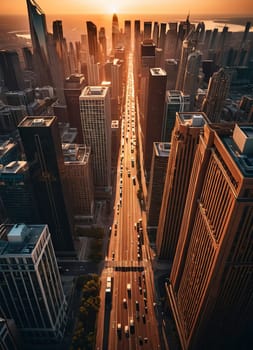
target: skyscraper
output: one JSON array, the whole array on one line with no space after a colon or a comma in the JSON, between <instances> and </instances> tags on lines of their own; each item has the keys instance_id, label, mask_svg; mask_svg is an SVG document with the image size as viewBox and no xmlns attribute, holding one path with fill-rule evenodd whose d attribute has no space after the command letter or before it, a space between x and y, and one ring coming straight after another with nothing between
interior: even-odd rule
<instances>
[{"instance_id":1,"label":"skyscraper","mask_svg":"<svg viewBox=\"0 0 253 350\"><path fill-rule=\"evenodd\" d=\"M108 192L111 188L111 112L109 91L108 87L94 86L86 86L83 90L79 98L81 120L82 126L83 138L86 145L91 146L91 152L93 159L94 186Z\"/></svg>"},{"instance_id":2,"label":"skyscraper","mask_svg":"<svg viewBox=\"0 0 253 350\"><path fill-rule=\"evenodd\" d=\"M97 63L99 60L98 44L97 33L97 29L96 25L92 22L90 21L86 21L86 23L88 39L89 53L91 57L92 55L94 59L94 63Z\"/></svg>"},{"instance_id":3,"label":"skyscraper","mask_svg":"<svg viewBox=\"0 0 253 350\"><path fill-rule=\"evenodd\" d=\"M181 92L183 88L184 78L187 62L189 54L193 52L194 48L194 44L192 40L189 38L190 39L185 39L182 44L180 60L178 71L177 79L176 84L176 90L181 90Z\"/></svg>"},{"instance_id":4,"label":"skyscraper","mask_svg":"<svg viewBox=\"0 0 253 350\"><path fill-rule=\"evenodd\" d=\"M199 51L195 51L188 55L187 63L185 69L184 79L183 84L183 90L182 90L185 95L189 95L190 99L190 109L191 111L195 110L194 107L195 98L199 84L199 73L201 62L201 54Z\"/></svg>"},{"instance_id":5,"label":"skyscraper","mask_svg":"<svg viewBox=\"0 0 253 350\"><path fill-rule=\"evenodd\" d=\"M42 10L36 2L35 0L27 0L27 5L29 21L30 30L33 48L34 61L35 69L37 76L39 85L43 86L44 85L52 85L52 79L50 70L49 66L50 66L49 60L48 43L46 21L45 15Z\"/></svg>"},{"instance_id":6,"label":"skyscraper","mask_svg":"<svg viewBox=\"0 0 253 350\"><path fill-rule=\"evenodd\" d=\"M164 109L165 97L166 88L167 76L166 72L160 68L150 68L147 96L147 109L146 114L144 117L143 140L144 161L144 165L148 175L150 170L153 151L153 142L157 142L161 141L162 135L162 129Z\"/></svg>"},{"instance_id":7,"label":"skyscraper","mask_svg":"<svg viewBox=\"0 0 253 350\"><path fill-rule=\"evenodd\" d=\"M253 304L252 300L253 288L251 276L252 266L253 181L252 160L253 129L252 125L212 124L205 126L196 151L178 243L170 277L170 283L167 289L171 307L176 322L182 349L249 349L252 343Z\"/></svg>"},{"instance_id":8,"label":"skyscraper","mask_svg":"<svg viewBox=\"0 0 253 350\"><path fill-rule=\"evenodd\" d=\"M2 69L4 82L5 86L11 91L19 90L23 90L25 86L24 82L24 78L22 72L20 63L18 55L16 51L0 50L0 69Z\"/></svg>"},{"instance_id":9,"label":"skyscraper","mask_svg":"<svg viewBox=\"0 0 253 350\"><path fill-rule=\"evenodd\" d=\"M50 344L60 342L64 334L67 318L66 312L67 306L49 230L47 225L32 225L17 224L13 225L5 225L0 228L5 230L4 235L0 241L1 250L0 251L1 265L0 278L1 282L0 295L0 309L2 314L7 318L14 319L17 327L22 337L22 345L29 346L40 344Z\"/></svg>"},{"instance_id":10,"label":"skyscraper","mask_svg":"<svg viewBox=\"0 0 253 350\"><path fill-rule=\"evenodd\" d=\"M163 123L162 136L161 140L164 142L170 142L174 126L176 119L176 112L187 112L191 109L189 109L190 105L189 97L188 95L184 95L181 91L173 90L167 90L166 92L165 101L165 105Z\"/></svg>"},{"instance_id":11,"label":"skyscraper","mask_svg":"<svg viewBox=\"0 0 253 350\"><path fill-rule=\"evenodd\" d=\"M208 89L207 94L204 100L202 105L201 110L206 113L207 116L211 122L220 122L220 118L222 110L224 106L225 100L228 94L230 86L230 77L228 73L224 70L226 69L222 68L217 72L215 72L209 81Z\"/></svg>"},{"instance_id":12,"label":"skyscraper","mask_svg":"<svg viewBox=\"0 0 253 350\"><path fill-rule=\"evenodd\" d=\"M114 51L119 44L120 40L120 36L119 25L118 18L117 14L114 13L113 15L112 22L112 52L114 52Z\"/></svg>"},{"instance_id":13,"label":"skyscraper","mask_svg":"<svg viewBox=\"0 0 253 350\"><path fill-rule=\"evenodd\" d=\"M62 179L64 176L64 162L58 125L56 117L25 117L18 127L24 149L25 154L29 167L31 179L33 184L39 209L40 218L41 222L46 222L49 226L55 251L63 253L64 251L69 252L73 251L73 245L71 233L72 230L64 196L62 184Z\"/></svg>"},{"instance_id":14,"label":"skyscraper","mask_svg":"<svg viewBox=\"0 0 253 350\"><path fill-rule=\"evenodd\" d=\"M167 260L171 262L173 261L177 244L188 189L193 162L197 145L199 141L199 134L203 131L203 127L206 122L204 114L190 112L176 113L176 120L171 139L171 149L168 163L163 195L156 240L158 258Z\"/></svg>"},{"instance_id":15,"label":"skyscraper","mask_svg":"<svg viewBox=\"0 0 253 350\"><path fill-rule=\"evenodd\" d=\"M34 191L31 180L28 165L26 161L12 161L4 167L0 168L0 195L2 199L6 213L11 223L12 222L23 222L27 224L30 224L39 222L39 217L38 206L35 197Z\"/></svg>"},{"instance_id":16,"label":"skyscraper","mask_svg":"<svg viewBox=\"0 0 253 350\"><path fill-rule=\"evenodd\" d=\"M94 189L92 168L91 151L90 147L84 145L70 144L63 144L63 148L65 171L65 176L63 182L67 197L71 207L72 214L76 223L93 223L94 205Z\"/></svg>"},{"instance_id":17,"label":"skyscraper","mask_svg":"<svg viewBox=\"0 0 253 350\"><path fill-rule=\"evenodd\" d=\"M71 127L77 128L78 135L77 136L77 142L79 143L83 143L83 137L81 125L81 121L79 103L79 96L80 96L83 89L86 85L86 82L84 77L83 74L73 74L69 76L69 77L65 79L64 90L65 97L68 113L68 120L70 124Z\"/></svg>"},{"instance_id":18,"label":"skyscraper","mask_svg":"<svg viewBox=\"0 0 253 350\"><path fill-rule=\"evenodd\" d=\"M164 188L165 179L168 161L170 150L170 143L154 142L153 145L153 154L152 158L150 180L148 190L147 216L147 227L149 232L156 232L159 220L159 216Z\"/></svg>"}]
</instances>

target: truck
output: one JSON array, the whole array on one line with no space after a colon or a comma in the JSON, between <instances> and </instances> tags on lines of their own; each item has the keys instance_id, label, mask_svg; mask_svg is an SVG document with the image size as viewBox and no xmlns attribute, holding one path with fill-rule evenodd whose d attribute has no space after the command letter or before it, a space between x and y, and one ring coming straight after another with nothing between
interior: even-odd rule
<instances>
[{"instance_id":1,"label":"truck","mask_svg":"<svg viewBox=\"0 0 253 350\"><path fill-rule=\"evenodd\" d=\"M113 277L109 276L108 275L106 282L105 297L106 305L109 306L111 305L112 295L113 279Z\"/></svg>"}]
</instances>

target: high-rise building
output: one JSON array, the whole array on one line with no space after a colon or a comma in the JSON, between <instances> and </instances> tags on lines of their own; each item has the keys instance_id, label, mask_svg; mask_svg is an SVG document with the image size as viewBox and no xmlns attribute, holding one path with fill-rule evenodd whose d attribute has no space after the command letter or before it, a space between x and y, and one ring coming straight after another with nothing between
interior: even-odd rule
<instances>
[{"instance_id":1,"label":"high-rise building","mask_svg":"<svg viewBox=\"0 0 253 350\"><path fill-rule=\"evenodd\" d=\"M167 75L167 81L166 90L173 90L175 89L177 76L178 70L178 64L177 60L173 59L165 59L164 64L164 70L166 71Z\"/></svg>"},{"instance_id":2,"label":"high-rise building","mask_svg":"<svg viewBox=\"0 0 253 350\"><path fill-rule=\"evenodd\" d=\"M27 114L27 111L24 105L18 106L14 106L0 105L0 130L1 134L7 134L15 131L18 125Z\"/></svg>"},{"instance_id":3,"label":"high-rise building","mask_svg":"<svg viewBox=\"0 0 253 350\"><path fill-rule=\"evenodd\" d=\"M117 14L114 13L113 15L112 22L112 53L116 49L120 42L120 34L118 18Z\"/></svg>"},{"instance_id":4,"label":"high-rise building","mask_svg":"<svg viewBox=\"0 0 253 350\"><path fill-rule=\"evenodd\" d=\"M205 115L201 113L185 112L185 113L176 113L176 120L171 139L171 147L167 170L161 209L160 212L156 241L157 253L159 258L172 262L173 261L178 240L179 233L184 210L187 193L190 179L191 171L194 159L196 148L199 141L199 134L203 131L203 127L206 122Z\"/></svg>"},{"instance_id":5,"label":"high-rise building","mask_svg":"<svg viewBox=\"0 0 253 350\"><path fill-rule=\"evenodd\" d=\"M97 63L99 60L98 44L97 33L97 29L96 25L92 22L90 21L86 21L86 23L88 39L89 52L90 56L93 56L94 62L95 63Z\"/></svg>"},{"instance_id":6,"label":"high-rise building","mask_svg":"<svg viewBox=\"0 0 253 350\"><path fill-rule=\"evenodd\" d=\"M83 90L79 98L81 120L82 126L83 137L85 144L91 147L91 152L93 159L93 165L94 183L95 187L103 189L108 192L111 188L111 112L109 91L109 87L93 86L86 86Z\"/></svg>"},{"instance_id":7,"label":"high-rise building","mask_svg":"<svg viewBox=\"0 0 253 350\"><path fill-rule=\"evenodd\" d=\"M160 26L159 36L159 40L158 47L164 50L165 45L166 33L166 28L167 24L165 23L161 23Z\"/></svg>"},{"instance_id":8,"label":"high-rise building","mask_svg":"<svg viewBox=\"0 0 253 350\"><path fill-rule=\"evenodd\" d=\"M35 198L34 191L31 180L28 165L26 161L13 161L0 169L0 195L2 199L6 213L11 223L12 222L22 222L28 224L36 223L39 222L39 214L38 209L37 202Z\"/></svg>"},{"instance_id":9,"label":"high-rise building","mask_svg":"<svg viewBox=\"0 0 253 350\"><path fill-rule=\"evenodd\" d=\"M147 93L147 109L146 114L144 117L143 140L144 164L148 176L151 167L151 163L153 151L153 142L157 142L161 141L162 135L162 131L164 108L166 88L167 76L165 71L160 68L151 68L150 70L148 86Z\"/></svg>"},{"instance_id":10,"label":"high-rise building","mask_svg":"<svg viewBox=\"0 0 253 350\"><path fill-rule=\"evenodd\" d=\"M66 143L68 144L63 144L63 150L65 170L65 176L63 182L64 187L66 190L66 195L71 207L70 209L74 218L75 222L84 223L93 223L94 201L94 188L92 172L91 150L89 146L73 144Z\"/></svg>"},{"instance_id":11,"label":"high-rise building","mask_svg":"<svg viewBox=\"0 0 253 350\"><path fill-rule=\"evenodd\" d=\"M149 187L148 188L147 216L147 228L149 232L156 232L157 226L158 226L160 210L161 206L167 167L170 150L170 143L154 142L153 145L153 154L151 167Z\"/></svg>"},{"instance_id":12,"label":"high-rise building","mask_svg":"<svg viewBox=\"0 0 253 350\"><path fill-rule=\"evenodd\" d=\"M150 21L145 21L144 24L144 33L143 33L144 35L143 40L151 40L152 38L152 22Z\"/></svg>"},{"instance_id":13,"label":"high-rise building","mask_svg":"<svg viewBox=\"0 0 253 350\"><path fill-rule=\"evenodd\" d=\"M80 110L79 105L79 96L80 96L83 89L86 85L86 82L84 77L83 74L73 74L69 76L69 77L65 79L64 90L65 98L67 107L68 115L68 120L71 127L77 128L78 135L77 136L76 142L79 143L84 143L81 124Z\"/></svg>"},{"instance_id":14,"label":"high-rise building","mask_svg":"<svg viewBox=\"0 0 253 350\"><path fill-rule=\"evenodd\" d=\"M173 90L166 90L165 103L164 116L163 123L162 136L161 140L164 142L170 142L173 129L175 124L176 118L176 113L179 112L188 112L190 109L190 100L188 95L184 95L181 91Z\"/></svg>"},{"instance_id":15,"label":"high-rise building","mask_svg":"<svg viewBox=\"0 0 253 350\"><path fill-rule=\"evenodd\" d=\"M252 160L253 130L252 125L233 125L228 123L206 125L200 139L195 155L178 243L167 290L171 307L176 323L182 349L250 349L252 342L253 304L252 300L253 286L251 277L252 263L253 181Z\"/></svg>"},{"instance_id":16,"label":"high-rise building","mask_svg":"<svg viewBox=\"0 0 253 350\"><path fill-rule=\"evenodd\" d=\"M23 55L24 59L25 66L25 70L33 71L34 69L33 60L33 56L30 48L26 47L23 47L22 50Z\"/></svg>"},{"instance_id":17,"label":"high-rise building","mask_svg":"<svg viewBox=\"0 0 253 350\"><path fill-rule=\"evenodd\" d=\"M212 76L209 81L208 89L206 97L203 102L201 109L207 116L211 122L220 122L220 118L222 110L224 106L225 100L228 94L230 86L230 77L228 73L227 73L223 67L217 72L215 72Z\"/></svg>"},{"instance_id":18,"label":"high-rise building","mask_svg":"<svg viewBox=\"0 0 253 350\"><path fill-rule=\"evenodd\" d=\"M4 166L11 162L12 161L17 160L19 157L19 151L17 142L11 138L3 139L0 138L0 164L2 164Z\"/></svg>"},{"instance_id":19,"label":"high-rise building","mask_svg":"<svg viewBox=\"0 0 253 350\"><path fill-rule=\"evenodd\" d=\"M16 51L0 50L0 71L2 68L4 82L5 86L11 91L19 90L23 90L25 86L24 82L24 78L22 72L18 54Z\"/></svg>"},{"instance_id":20,"label":"high-rise building","mask_svg":"<svg viewBox=\"0 0 253 350\"><path fill-rule=\"evenodd\" d=\"M22 345L27 346L42 344L50 344L60 342L64 334L67 318L66 310L67 306L49 230L47 225L32 225L17 224L13 225L5 225L0 228L5 230L4 234L0 241L1 250L0 251L1 265L0 278L1 282L0 295L0 312L7 318L14 319L22 338Z\"/></svg>"},{"instance_id":21,"label":"high-rise building","mask_svg":"<svg viewBox=\"0 0 253 350\"><path fill-rule=\"evenodd\" d=\"M30 30L33 48L34 63L34 67L36 72L39 85L52 85L52 78L50 70L50 65L48 49L48 42L46 22L46 18L44 13L35 0L27 0L27 5L29 21Z\"/></svg>"},{"instance_id":22,"label":"high-rise building","mask_svg":"<svg viewBox=\"0 0 253 350\"><path fill-rule=\"evenodd\" d=\"M193 41L190 39L185 39L182 44L180 60L179 65L177 78L176 85L176 90L181 90L181 92L183 88L184 78L187 62L189 54L193 52L194 48Z\"/></svg>"},{"instance_id":23,"label":"high-rise building","mask_svg":"<svg viewBox=\"0 0 253 350\"><path fill-rule=\"evenodd\" d=\"M103 27L101 27L99 31L99 35L100 53L101 59L99 60L102 64L106 61L107 55L107 42L105 28Z\"/></svg>"},{"instance_id":24,"label":"high-rise building","mask_svg":"<svg viewBox=\"0 0 253 350\"><path fill-rule=\"evenodd\" d=\"M60 253L73 251L72 231L72 227L70 223L69 213L67 208L62 185L62 179L64 176L64 162L58 125L56 117L46 116L48 117L25 117L18 127L25 154L29 167L32 183L34 187L37 203L39 208L40 222L46 222L49 226L55 251Z\"/></svg>"},{"instance_id":25,"label":"high-rise building","mask_svg":"<svg viewBox=\"0 0 253 350\"><path fill-rule=\"evenodd\" d=\"M186 63L184 79L183 84L183 88L182 90L185 95L189 95L190 97L190 109L191 111L195 110L194 108L194 104L197 91L197 90L199 86L199 74L201 62L201 54L199 51L195 51L188 55L187 63Z\"/></svg>"},{"instance_id":26,"label":"high-rise building","mask_svg":"<svg viewBox=\"0 0 253 350\"><path fill-rule=\"evenodd\" d=\"M131 21L129 20L125 20L124 25L124 38L125 46L129 51L131 48Z\"/></svg>"}]
</instances>

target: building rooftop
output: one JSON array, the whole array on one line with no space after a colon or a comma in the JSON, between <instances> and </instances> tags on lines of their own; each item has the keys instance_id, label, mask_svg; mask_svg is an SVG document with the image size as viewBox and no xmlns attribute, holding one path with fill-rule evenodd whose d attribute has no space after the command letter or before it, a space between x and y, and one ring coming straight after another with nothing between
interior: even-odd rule
<instances>
[{"instance_id":1,"label":"building rooftop","mask_svg":"<svg viewBox=\"0 0 253 350\"><path fill-rule=\"evenodd\" d=\"M192 127L203 127L207 120L205 114L202 112L194 113L196 112L179 112L178 114L180 119L181 119L182 124L188 125Z\"/></svg>"},{"instance_id":2,"label":"building rooftop","mask_svg":"<svg viewBox=\"0 0 253 350\"><path fill-rule=\"evenodd\" d=\"M89 146L83 145L64 143L66 144L62 144L62 147L64 159L65 164L73 163L78 164L84 164L88 163L89 158L91 150Z\"/></svg>"},{"instance_id":3,"label":"building rooftop","mask_svg":"<svg viewBox=\"0 0 253 350\"><path fill-rule=\"evenodd\" d=\"M13 142L14 141L9 139L7 140L0 140L0 157L1 157L5 154L12 148L16 146L17 145Z\"/></svg>"},{"instance_id":4,"label":"building rooftop","mask_svg":"<svg viewBox=\"0 0 253 350\"><path fill-rule=\"evenodd\" d=\"M45 227L45 225L33 225L17 224L12 225L1 225L1 229L5 229L5 233L0 242L0 256L17 255L31 255L38 241L41 234Z\"/></svg>"},{"instance_id":5,"label":"building rooftop","mask_svg":"<svg viewBox=\"0 0 253 350\"><path fill-rule=\"evenodd\" d=\"M166 71L161 68L151 68L150 71L151 75L154 76L167 76L167 75Z\"/></svg>"},{"instance_id":6,"label":"building rooftop","mask_svg":"<svg viewBox=\"0 0 253 350\"><path fill-rule=\"evenodd\" d=\"M105 97L107 93L108 89L108 87L104 86L86 86L82 91L80 98L85 97L85 98L90 97L92 98L97 97Z\"/></svg>"},{"instance_id":7,"label":"building rooftop","mask_svg":"<svg viewBox=\"0 0 253 350\"><path fill-rule=\"evenodd\" d=\"M252 124L250 125L246 125L240 126L236 124L234 129L233 136L220 136L220 137L224 144L226 148L242 173L246 177L253 177L253 128Z\"/></svg>"},{"instance_id":8,"label":"building rooftop","mask_svg":"<svg viewBox=\"0 0 253 350\"><path fill-rule=\"evenodd\" d=\"M0 175L7 174L14 174L21 173L28 170L28 166L26 161L13 161L11 162L5 166L0 167Z\"/></svg>"},{"instance_id":9,"label":"building rooftop","mask_svg":"<svg viewBox=\"0 0 253 350\"><path fill-rule=\"evenodd\" d=\"M168 157L170 152L171 144L172 143L166 142L154 142L154 146L155 150L157 156L164 157Z\"/></svg>"},{"instance_id":10,"label":"building rooftop","mask_svg":"<svg viewBox=\"0 0 253 350\"><path fill-rule=\"evenodd\" d=\"M21 127L48 127L52 124L56 117L54 116L28 116L23 119L18 126Z\"/></svg>"}]
</instances>

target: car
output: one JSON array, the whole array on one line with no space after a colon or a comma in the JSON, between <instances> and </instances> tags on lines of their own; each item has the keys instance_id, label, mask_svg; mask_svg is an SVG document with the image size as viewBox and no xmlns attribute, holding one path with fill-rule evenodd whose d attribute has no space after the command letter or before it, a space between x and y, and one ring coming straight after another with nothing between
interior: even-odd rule
<instances>
[{"instance_id":1,"label":"car","mask_svg":"<svg viewBox=\"0 0 253 350\"><path fill-rule=\"evenodd\" d=\"M139 303L136 299L135 305L136 303L136 310L139 311Z\"/></svg>"},{"instance_id":2,"label":"car","mask_svg":"<svg viewBox=\"0 0 253 350\"><path fill-rule=\"evenodd\" d=\"M120 336L121 336L122 328L121 323L118 323L117 326L117 335Z\"/></svg>"},{"instance_id":3,"label":"car","mask_svg":"<svg viewBox=\"0 0 253 350\"><path fill-rule=\"evenodd\" d=\"M115 252L112 252L112 260L116 259L115 258Z\"/></svg>"},{"instance_id":4,"label":"car","mask_svg":"<svg viewBox=\"0 0 253 350\"><path fill-rule=\"evenodd\" d=\"M127 302L126 298L123 298L123 304L124 308L127 308Z\"/></svg>"},{"instance_id":5,"label":"car","mask_svg":"<svg viewBox=\"0 0 253 350\"><path fill-rule=\"evenodd\" d=\"M149 307L145 306L145 312L148 313L148 308Z\"/></svg>"},{"instance_id":6,"label":"car","mask_svg":"<svg viewBox=\"0 0 253 350\"><path fill-rule=\"evenodd\" d=\"M128 325L125 325L124 330L125 335L128 337L129 335L129 329Z\"/></svg>"},{"instance_id":7,"label":"car","mask_svg":"<svg viewBox=\"0 0 253 350\"><path fill-rule=\"evenodd\" d=\"M144 339L145 344L146 343L148 342L148 338L146 336Z\"/></svg>"},{"instance_id":8,"label":"car","mask_svg":"<svg viewBox=\"0 0 253 350\"><path fill-rule=\"evenodd\" d=\"M141 336L138 337L139 345L143 345L143 341Z\"/></svg>"},{"instance_id":9,"label":"car","mask_svg":"<svg viewBox=\"0 0 253 350\"><path fill-rule=\"evenodd\" d=\"M134 325L134 320L132 319L130 319L130 332L133 333L134 333L135 328Z\"/></svg>"},{"instance_id":10,"label":"car","mask_svg":"<svg viewBox=\"0 0 253 350\"><path fill-rule=\"evenodd\" d=\"M142 314L142 318L144 325L146 323L146 319L145 314Z\"/></svg>"}]
</instances>

